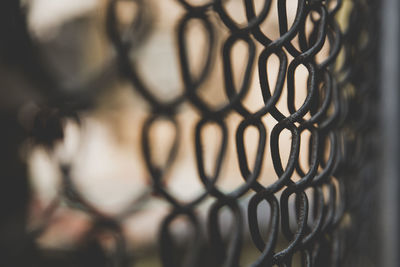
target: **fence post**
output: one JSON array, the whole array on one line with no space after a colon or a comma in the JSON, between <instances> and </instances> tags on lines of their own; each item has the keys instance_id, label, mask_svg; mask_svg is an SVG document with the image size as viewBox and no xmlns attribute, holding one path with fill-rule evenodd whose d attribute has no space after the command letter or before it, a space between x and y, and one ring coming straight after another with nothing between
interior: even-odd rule
<instances>
[{"instance_id":1,"label":"fence post","mask_svg":"<svg viewBox=\"0 0 400 267\"><path fill-rule=\"evenodd\" d=\"M400 72L399 65L400 60L399 55L400 42L399 35L399 18L400 4L398 0L386 0L382 2L381 17L381 63L381 78L381 88L382 96L381 100L382 108L381 126L383 147L382 166L383 173L381 197L382 212L381 216L381 228L383 232L382 249L381 254L383 266L392 267L398 266L399 260L398 252L399 250L398 242L399 232L399 199L398 195L400 187L399 180L399 138L400 134L399 123L399 76Z\"/></svg>"}]
</instances>

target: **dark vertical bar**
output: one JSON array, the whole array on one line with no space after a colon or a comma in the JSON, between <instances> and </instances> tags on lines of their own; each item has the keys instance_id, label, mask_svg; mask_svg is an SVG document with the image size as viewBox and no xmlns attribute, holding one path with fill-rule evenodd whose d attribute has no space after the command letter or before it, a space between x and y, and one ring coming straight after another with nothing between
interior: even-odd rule
<instances>
[{"instance_id":1,"label":"dark vertical bar","mask_svg":"<svg viewBox=\"0 0 400 267\"><path fill-rule=\"evenodd\" d=\"M381 253L382 259L382 266L391 267L398 266L399 260L399 199L398 194L400 187L398 173L399 175L399 140L400 136L399 123L399 64L399 20L400 2L397 0L384 0L382 3L381 16L381 63L381 70L382 114L381 121L383 149L382 176L382 189L381 193L382 217L382 249Z\"/></svg>"},{"instance_id":2,"label":"dark vertical bar","mask_svg":"<svg viewBox=\"0 0 400 267\"><path fill-rule=\"evenodd\" d=\"M0 266L35 266L28 258L31 244L27 235L26 225L29 196L29 186L27 176L27 167L21 155L21 145L26 138L26 133L18 120L18 113L23 101L28 95L19 78L24 71L20 66L26 66L30 64L30 52L27 45L27 31L24 19L21 12L20 1L16 0L2 0L0 4L0 128L0 211Z\"/></svg>"}]
</instances>

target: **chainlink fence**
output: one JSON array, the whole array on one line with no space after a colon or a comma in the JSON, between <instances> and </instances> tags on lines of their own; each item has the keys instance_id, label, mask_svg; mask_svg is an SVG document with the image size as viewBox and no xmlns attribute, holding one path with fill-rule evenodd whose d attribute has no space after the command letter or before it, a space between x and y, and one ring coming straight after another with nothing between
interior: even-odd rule
<instances>
[{"instance_id":1,"label":"chainlink fence","mask_svg":"<svg viewBox=\"0 0 400 267\"><path fill-rule=\"evenodd\" d=\"M115 75L100 74L77 85L78 90L66 90L65 86L41 57L46 49L33 38L28 26L26 6L18 1L6 1L2 4L2 66L16 71L28 81L28 89L15 93L21 100L15 101L11 88L20 86L13 80L2 85L1 137L4 174L0 197L1 266L272 266L375 266L378 245L374 214L376 210L378 144L377 131L378 97L377 52L379 36L378 19L379 1L356 0L240 1L211 0L207 1L176 0L174 5L181 11L173 26L172 37L177 59L177 65L162 65L161 54L150 64L151 74L144 75L141 54L154 32L154 21L167 10L160 7L156 13L158 2L143 0L111 0L106 3L103 23L96 26L104 31L108 50L113 58L105 68L115 69ZM73 159L57 161L56 167L62 178L57 195L44 209L36 226L29 228L28 212L33 194L26 159L19 153L29 139L30 148L40 146L51 155L56 143L64 139L66 121L72 121L78 128L84 128L86 114L96 110L100 95L112 96L114 91L103 86L109 83L123 83L133 91L138 107L144 114L143 119L131 121L140 144L137 162L144 170L139 178L147 184L125 208L113 213L106 213L92 201L77 183L76 163ZM50 226L52 217L61 207L83 212L90 222L90 227L73 247L48 248L39 242ZM137 214L153 209L152 201L162 202L167 210L158 224L154 245L157 249L150 257L155 263L144 263L126 229L126 221L135 221ZM176 94L157 94L169 84L151 81L159 72L176 73L182 83ZM180 190L191 192L183 199L168 185L174 181L174 170L186 168L192 170L183 176L189 181ZM21 126L20 111L26 100L37 101L38 108L29 127ZM156 140L155 128L168 123L171 138ZM233 173L240 177L239 182L227 187L222 183ZM189 150L191 166L178 155ZM241 17L232 11L231 1L240 7ZM200 190L190 190L192 180L197 180ZM177 221L186 225L183 231L173 227ZM247 101L249 94L256 95L257 104ZM128 3L135 7L130 9L120 6Z\"/></svg>"}]
</instances>

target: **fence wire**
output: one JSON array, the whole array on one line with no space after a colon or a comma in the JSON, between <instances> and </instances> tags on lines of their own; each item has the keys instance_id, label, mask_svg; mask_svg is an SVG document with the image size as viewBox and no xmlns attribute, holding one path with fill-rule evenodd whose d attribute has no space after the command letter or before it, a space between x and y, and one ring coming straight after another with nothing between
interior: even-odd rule
<instances>
[{"instance_id":1,"label":"fence wire","mask_svg":"<svg viewBox=\"0 0 400 267\"><path fill-rule=\"evenodd\" d=\"M227 1L213 0L198 5L186 0L177 0L185 11L176 28L176 48L178 52L180 78L184 82L181 95L167 101L157 96L141 76L140 65L132 55L137 48L145 44L146 37L151 30L148 15L149 3L144 0L135 0L136 10L132 24L121 26L117 5L122 1L112 0L108 3L106 15L106 32L116 54L116 62L121 80L128 81L150 107L150 113L140 129L141 151L151 186L152 196L168 204L169 212L159 227L159 262L166 267L191 266L239 266L246 241L246 232L251 236L251 248L260 252L250 266L367 266L365 258L374 257L366 244L373 234L371 230L371 211L375 205L377 148L376 131L378 90L376 70L376 51L378 43L378 1L356 0L298 0L294 22L288 22L287 0L277 0L277 22L280 37L274 38L266 35L261 25L272 16L272 0L263 0L257 7L252 0L242 2L247 22L239 25L227 10ZM134 203L116 216L106 215L95 207L74 184L72 166L64 163L59 166L63 177L61 197L65 199L68 206L86 212L94 222L85 239L85 244L68 252L52 252L40 247L36 241L46 229L46 224L30 232L26 232L26 213L29 193L25 163L15 154L18 146L29 136L51 149L55 141L63 138L62 122L66 117L79 121L79 110L92 108L96 89L65 95L56 80L45 75L34 43L26 29L25 15L20 6L9 1L9 11L15 15L15 37L18 55L11 61L36 83L47 103L38 114L28 136L19 126L14 113L2 113L2 123L7 130L1 135L6 173L18 178L3 183L1 205L2 217L1 232L5 234L1 246L7 253L0 256L6 266L135 266L135 252L128 248L122 225L141 203ZM193 130L193 144L198 177L203 187L203 193L186 202L179 199L168 189L166 178L181 145L181 125L176 116L185 111L183 105L189 105L196 110L199 117ZM234 134L238 164L243 183L230 192L217 187L227 150L229 131L226 120L232 113L240 117L240 122ZM213 72L214 60L220 50L223 70L221 78L227 102L217 107L209 104L200 94L201 87ZM175 133L173 141L156 149L167 150L168 157L162 166L155 164L152 129L164 120L172 123ZM200 23L206 43L194 48L201 50L203 62L199 70L194 71L187 34L193 22ZM218 145L212 171L206 171L204 144L208 142L203 133L208 125L216 126L222 137ZM252 77L256 71L258 75L257 89L261 91L263 107L253 112L243 102L250 89ZM182 248L170 228L178 217L184 219L192 228L190 239ZM245 44L247 52L243 74L238 78L233 66L234 48L237 43ZM257 148L254 162L250 163L246 151L247 144L244 132L251 127L258 132ZM300 106L295 102L299 90L295 73L301 67L307 70L306 96ZM267 153L273 166L275 180L269 184L259 182ZM280 136L285 131L290 132L290 151L287 162L283 158L280 146ZM224 225L220 223L223 209L231 212L231 228L229 236L224 236ZM279 58L279 70L274 84L267 63L271 57ZM212 203L208 209L205 227L199 217L198 207L210 198ZM108 249L100 244L97 235L105 232L111 234L114 245ZM264 202L268 205L268 221L259 221L259 205ZM300 163L300 148L302 143L307 145L307 168ZM219 46L217 24L229 33ZM270 128L263 119L270 115L276 123ZM288 113L277 108L278 101L286 102ZM48 208L48 215L57 209L58 202ZM244 198L249 199L244 209L242 203ZM266 235L261 234L264 227L269 229ZM6 235L10 230L20 235Z\"/></svg>"}]
</instances>

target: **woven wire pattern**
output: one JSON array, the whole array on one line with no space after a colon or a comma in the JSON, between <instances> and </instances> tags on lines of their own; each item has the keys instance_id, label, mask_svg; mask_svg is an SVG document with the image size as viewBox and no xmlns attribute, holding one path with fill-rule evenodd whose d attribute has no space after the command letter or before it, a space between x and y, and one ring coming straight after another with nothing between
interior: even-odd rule
<instances>
[{"instance_id":1,"label":"woven wire pattern","mask_svg":"<svg viewBox=\"0 0 400 267\"><path fill-rule=\"evenodd\" d=\"M370 177L373 172L375 140L373 135L377 92L377 78L375 72L377 1L298 0L294 22L288 23L286 0L277 1L277 21L280 36L274 39L263 33L261 24L271 16L272 0L263 0L261 6L256 9L254 1L243 1L247 24L238 24L225 7L227 1L215 0L199 5L183 0L176 1L186 10L176 26L176 40L179 62L179 73L184 86L181 95L167 101L154 95L138 71L139 65L131 55L138 46L144 45L149 23L146 16L148 6L145 0L134 0L138 10L131 25L121 27L116 10L119 0L113 0L108 3L106 18L106 32L116 54L116 63L122 79L128 81L149 106L150 114L140 128L141 149L153 197L168 203L170 210L159 227L159 260L162 266L239 266L247 232L250 236L253 248L259 251L258 257L250 266L344 266L352 256L348 251L357 238L357 227L362 225L368 211L362 211L365 195L362 184L373 186ZM121 225L141 204L139 200L116 216L104 214L91 204L74 184L70 164L60 164L63 191L59 194L71 208L82 210L93 219L93 227L86 237L88 245L77 249L75 266L135 266L135 252L128 249ZM185 111L182 105L191 105L200 117L193 130L193 142L198 177L204 188L203 193L186 202L179 200L168 190L166 178L171 167L175 163L182 128L176 116ZM226 154L229 132L225 119L233 113L241 117L240 122L234 133L238 164L243 181L242 185L231 191L222 190L217 185ZM90 95L80 95L68 98L58 92L44 91L50 107L55 110L55 129L66 116L79 121L78 111ZM198 92L212 73L215 56L221 56L223 89L227 102L216 107L209 105ZM165 120L173 124L175 135L171 143L156 149L168 151L164 166L154 164L151 133L152 127ZM193 21L200 23L206 40L204 47L200 47L204 59L199 71L193 72L187 39L187 33ZM210 124L217 127L221 135L211 174L206 172L203 131ZM170 227L177 217L183 218L193 229L190 241L183 248L177 245ZM264 106L252 112L242 103L250 89L251 78L254 72L258 72L258 88L262 95ZM52 140L63 138L62 130L49 133L43 125L49 126L48 118L38 118L33 134L38 142L51 146ZM233 70L234 45L240 42L245 43L247 52L243 74L238 83ZM300 67L305 67L308 73L305 97L301 105L295 104L297 88L295 72ZM254 163L250 163L247 155L245 133L249 127L258 131L257 147ZM273 167L275 180L269 184L261 183L260 176L268 149ZM282 131L290 132L290 152L286 163L282 158L279 142ZM99 232L110 232L115 246L108 251L95 242ZM231 214L231 234L224 236L220 221L221 210L228 210ZM279 58L279 69L275 84L271 84L267 62L272 57ZM211 199L204 228L197 212L199 205ZM215 17L229 34L218 47ZM259 207L262 202L268 203L269 221L259 221ZM47 228L45 223L27 235L32 242ZM307 169L300 162L300 145L307 146ZM270 115L275 121L273 128L267 127L262 119ZM288 115L277 107L278 101L286 101ZM47 209L50 215L60 203L56 201ZM35 246L28 250L37 254L40 249ZM260 229L268 227L268 234L263 236ZM328 47L328 53L322 57L324 45ZM249 199L245 207L241 204L244 198ZM346 13L344 20L338 13Z\"/></svg>"}]
</instances>

